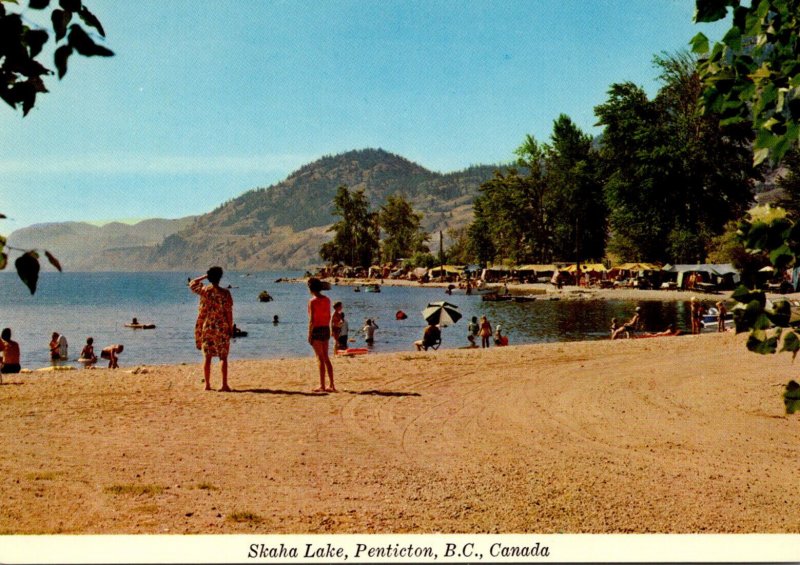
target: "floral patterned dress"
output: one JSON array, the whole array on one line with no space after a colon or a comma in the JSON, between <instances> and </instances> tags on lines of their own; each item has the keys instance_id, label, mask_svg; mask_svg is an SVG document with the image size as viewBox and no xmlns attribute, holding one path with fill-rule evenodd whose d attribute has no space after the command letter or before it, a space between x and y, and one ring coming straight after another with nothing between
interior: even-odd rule
<instances>
[{"instance_id":1,"label":"floral patterned dress","mask_svg":"<svg viewBox=\"0 0 800 565\"><path fill-rule=\"evenodd\" d=\"M232 328L232 313L233 301L229 290L197 282L189 286L192 291L200 296L199 310L195 328L195 335L196 347L202 350L204 354L222 358L227 357L229 350Z\"/></svg>"}]
</instances>

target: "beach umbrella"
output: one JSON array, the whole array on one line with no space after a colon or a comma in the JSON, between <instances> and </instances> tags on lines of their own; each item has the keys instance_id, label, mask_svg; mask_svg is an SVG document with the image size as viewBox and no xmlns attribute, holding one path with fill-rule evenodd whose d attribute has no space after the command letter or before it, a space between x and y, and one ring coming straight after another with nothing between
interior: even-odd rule
<instances>
[{"instance_id":1,"label":"beach umbrella","mask_svg":"<svg viewBox=\"0 0 800 565\"><path fill-rule=\"evenodd\" d=\"M429 304L422 312L424 319L429 323L433 322L435 324L445 326L456 323L462 316L456 305L442 301L438 301Z\"/></svg>"}]
</instances>

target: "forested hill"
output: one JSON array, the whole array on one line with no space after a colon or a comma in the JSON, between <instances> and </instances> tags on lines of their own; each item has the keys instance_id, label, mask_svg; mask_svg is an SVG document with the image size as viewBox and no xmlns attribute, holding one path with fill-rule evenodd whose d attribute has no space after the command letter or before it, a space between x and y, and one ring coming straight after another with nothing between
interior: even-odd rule
<instances>
[{"instance_id":1,"label":"forested hill","mask_svg":"<svg viewBox=\"0 0 800 565\"><path fill-rule=\"evenodd\" d=\"M283 181L271 187L252 190L197 219L192 226L167 238L149 257L151 269L173 269L188 266L198 268L214 263L226 265L231 269L245 269L252 270L285 267L305 267L321 263L317 252L322 243L331 237L325 230L337 219L331 214L333 197L341 184L353 189L364 189L373 209L377 209L392 194L403 194L424 217L423 224L432 231L465 225L470 220L472 203L480 184L492 176L496 166L476 166L457 173L443 174L430 171L406 159L379 149L365 149L322 158L299 169Z\"/></svg>"},{"instance_id":2,"label":"forested hill","mask_svg":"<svg viewBox=\"0 0 800 565\"><path fill-rule=\"evenodd\" d=\"M57 256L75 257L78 252L82 254L80 264L65 262L68 270L204 270L214 263L228 269L261 270L284 268L303 268L321 263L318 253L320 246L332 236L325 230L337 219L331 214L333 198L339 185L347 185L352 189L363 189L375 211L392 194L402 193L424 217L423 226L431 232L466 225L471 219L471 206L480 184L492 177L498 166L474 166L463 171L445 174L430 171L404 158L379 149L364 149L322 158L304 166L273 186L251 190L190 221L175 223L171 232L162 234L157 243L128 240L135 245L92 241L91 231L79 242L80 250L72 249L72 240L55 242L47 248ZM32 247L45 247L37 242L37 231L45 226L26 227L26 241Z\"/></svg>"}]
</instances>

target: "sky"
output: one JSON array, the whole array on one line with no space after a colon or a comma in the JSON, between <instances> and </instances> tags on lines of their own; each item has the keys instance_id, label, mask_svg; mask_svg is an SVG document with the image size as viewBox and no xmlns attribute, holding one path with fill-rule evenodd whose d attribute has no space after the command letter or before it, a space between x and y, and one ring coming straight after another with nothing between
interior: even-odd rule
<instances>
[{"instance_id":1,"label":"sky","mask_svg":"<svg viewBox=\"0 0 800 565\"><path fill-rule=\"evenodd\" d=\"M3 104L0 108L0 212L9 218L0 221L0 234L40 222L133 220L151 217L175 218L204 213L251 189L276 184L303 165L321 157L364 148L382 148L438 172L452 172L474 165L509 162L527 134L547 142L555 119L565 113L586 133L599 134L593 109L606 100L610 85L631 80L652 95L659 89L653 55L689 49L688 42L698 31L718 40L726 25L693 24L694 0L438 0L317 0L313 1L241 0L226 2L199 0L84 0L106 29L105 45L116 53L110 58L72 56L65 79L47 78L47 89L27 117ZM26 9L23 16L33 25L43 20L37 11ZM50 55L42 61L54 69Z\"/></svg>"}]
</instances>

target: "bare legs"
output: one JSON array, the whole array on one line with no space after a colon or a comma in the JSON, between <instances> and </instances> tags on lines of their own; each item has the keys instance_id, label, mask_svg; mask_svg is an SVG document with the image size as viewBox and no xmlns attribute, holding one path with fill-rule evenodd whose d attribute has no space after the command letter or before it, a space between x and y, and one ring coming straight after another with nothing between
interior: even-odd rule
<instances>
[{"instance_id":1,"label":"bare legs","mask_svg":"<svg viewBox=\"0 0 800 565\"><path fill-rule=\"evenodd\" d=\"M315 392L335 392L333 369L328 353L329 345L328 340L312 340L311 344L316 355L318 364L320 381L320 386L313 391ZM326 381L325 376L326 370L328 375L330 386L328 387L325 386Z\"/></svg>"},{"instance_id":2,"label":"bare legs","mask_svg":"<svg viewBox=\"0 0 800 565\"><path fill-rule=\"evenodd\" d=\"M231 391L228 384L228 364L227 357L220 357L220 364L222 376L222 386L219 391L227 392ZM203 371L204 369L205 390L211 390L210 380L210 376L212 356L205 353Z\"/></svg>"}]
</instances>

